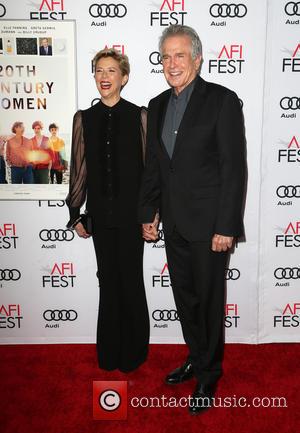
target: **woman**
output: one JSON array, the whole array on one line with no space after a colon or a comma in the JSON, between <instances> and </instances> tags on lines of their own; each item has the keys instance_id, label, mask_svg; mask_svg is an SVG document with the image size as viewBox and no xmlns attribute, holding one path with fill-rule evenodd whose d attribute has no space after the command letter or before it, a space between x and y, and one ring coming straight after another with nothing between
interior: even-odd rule
<instances>
[{"instance_id":1,"label":"woman","mask_svg":"<svg viewBox=\"0 0 300 433\"><path fill-rule=\"evenodd\" d=\"M49 184L49 173L52 165L52 161L53 153L49 147L49 138L42 134L43 127L43 123L40 121L36 121L32 123L32 128L35 134L32 140L35 151L39 151L39 155L40 160L35 166L33 171L34 179L35 184Z\"/></svg>"},{"instance_id":2,"label":"woman","mask_svg":"<svg viewBox=\"0 0 300 433\"><path fill-rule=\"evenodd\" d=\"M53 153L52 166L50 172L50 176L51 184L54 184L54 180L56 177L56 184L62 184L63 177L63 173L67 168L67 163L65 155L65 145L64 140L60 138L57 134L59 129L57 124L51 123L49 126L49 131L51 135L49 138L49 147Z\"/></svg>"},{"instance_id":3,"label":"woman","mask_svg":"<svg viewBox=\"0 0 300 433\"><path fill-rule=\"evenodd\" d=\"M99 367L108 370L118 369L124 372L132 371L145 361L147 355L149 336L149 320L143 278L143 243L140 226L137 221L137 207L139 188L143 166L143 151L144 135L141 128L142 120L145 125L145 111L120 97L121 89L127 84L130 69L127 57L112 49L106 49L97 53L93 60L95 82L101 97L100 101L89 109L77 112L74 117L73 126L70 189L67 199L71 218L67 227L74 227L79 236L85 238L89 236L80 220L80 208L87 197L86 208L93 221L93 239L97 260L100 295L97 335L97 348Z\"/></svg>"},{"instance_id":4,"label":"woman","mask_svg":"<svg viewBox=\"0 0 300 433\"><path fill-rule=\"evenodd\" d=\"M7 141L6 153L6 157L7 163L11 170L11 184L33 184L33 177L31 161L33 146L33 144L31 140L24 137L24 130L25 130L23 122L18 122L18 121L13 124L11 131L16 134Z\"/></svg>"}]
</instances>

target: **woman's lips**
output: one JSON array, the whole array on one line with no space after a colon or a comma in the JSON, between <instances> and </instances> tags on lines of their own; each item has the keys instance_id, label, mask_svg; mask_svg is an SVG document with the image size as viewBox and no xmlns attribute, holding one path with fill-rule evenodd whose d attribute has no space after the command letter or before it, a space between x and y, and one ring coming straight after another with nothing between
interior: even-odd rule
<instances>
[{"instance_id":1,"label":"woman's lips","mask_svg":"<svg viewBox=\"0 0 300 433\"><path fill-rule=\"evenodd\" d=\"M111 83L110 82L106 82L102 81L104 82L100 82L100 85L101 89L106 90L110 88L111 87Z\"/></svg>"}]
</instances>

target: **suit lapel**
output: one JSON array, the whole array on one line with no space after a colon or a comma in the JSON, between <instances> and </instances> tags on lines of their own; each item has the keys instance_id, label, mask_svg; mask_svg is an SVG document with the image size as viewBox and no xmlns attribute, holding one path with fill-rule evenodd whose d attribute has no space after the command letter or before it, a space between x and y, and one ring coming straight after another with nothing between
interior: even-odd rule
<instances>
[{"instance_id":1,"label":"suit lapel","mask_svg":"<svg viewBox=\"0 0 300 433\"><path fill-rule=\"evenodd\" d=\"M171 88L168 92L166 92L161 102L160 103L158 110L157 119L157 126L158 140L163 150L169 159L170 159L169 155L165 146L162 139L162 134L165 117L168 104L171 92Z\"/></svg>"},{"instance_id":2,"label":"suit lapel","mask_svg":"<svg viewBox=\"0 0 300 433\"><path fill-rule=\"evenodd\" d=\"M189 124L195 115L199 112L199 108L202 104L204 99L204 95L206 87L205 81L199 76L198 76L195 83L195 86L188 103L181 122L178 131L173 152L172 159L175 157L181 144L184 142L184 135L188 128Z\"/></svg>"}]
</instances>

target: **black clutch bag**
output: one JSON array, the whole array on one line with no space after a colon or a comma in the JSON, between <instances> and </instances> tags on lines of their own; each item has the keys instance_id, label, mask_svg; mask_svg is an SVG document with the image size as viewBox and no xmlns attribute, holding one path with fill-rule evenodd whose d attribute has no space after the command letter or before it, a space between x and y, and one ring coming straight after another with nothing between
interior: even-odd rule
<instances>
[{"instance_id":1,"label":"black clutch bag","mask_svg":"<svg viewBox=\"0 0 300 433\"><path fill-rule=\"evenodd\" d=\"M92 234L93 233L92 226L92 216L87 213L80 215L80 221L82 224L85 230L88 234Z\"/></svg>"}]
</instances>

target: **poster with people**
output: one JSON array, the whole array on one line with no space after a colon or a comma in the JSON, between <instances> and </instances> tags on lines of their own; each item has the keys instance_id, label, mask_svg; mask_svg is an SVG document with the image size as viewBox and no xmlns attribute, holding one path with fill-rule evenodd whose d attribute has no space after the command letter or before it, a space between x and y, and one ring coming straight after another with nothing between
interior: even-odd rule
<instances>
[{"instance_id":1,"label":"poster with people","mask_svg":"<svg viewBox=\"0 0 300 433\"><path fill-rule=\"evenodd\" d=\"M71 21L36 22L24 20L0 20L0 91L1 95L0 110L0 199L31 199L39 200L64 199L68 190L72 120L76 107L76 75L75 52L75 23Z\"/></svg>"}]
</instances>

